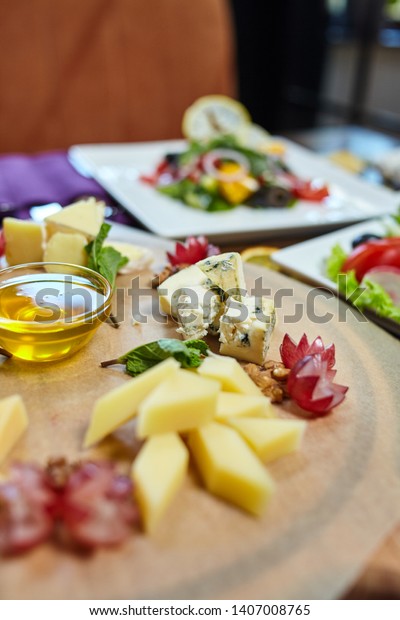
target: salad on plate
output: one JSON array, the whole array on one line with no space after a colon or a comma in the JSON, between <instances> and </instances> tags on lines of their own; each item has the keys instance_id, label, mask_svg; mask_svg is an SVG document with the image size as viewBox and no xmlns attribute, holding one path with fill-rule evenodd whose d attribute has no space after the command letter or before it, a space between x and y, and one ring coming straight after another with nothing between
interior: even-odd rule
<instances>
[{"instance_id":1,"label":"salad on plate","mask_svg":"<svg viewBox=\"0 0 400 620\"><path fill-rule=\"evenodd\" d=\"M143 175L141 179L163 194L180 201L190 207L210 212L231 210L240 204L255 208L276 207L290 207L299 199L322 203L329 195L328 187L319 180L307 180L300 178L290 169L285 161L285 149L283 144L272 138L265 130L251 122L247 110L239 103L227 97L219 96L209 96L198 99L184 114L182 130L188 141L188 148L182 152L167 153L151 175Z\"/></svg>"},{"instance_id":2,"label":"salad on plate","mask_svg":"<svg viewBox=\"0 0 400 620\"><path fill-rule=\"evenodd\" d=\"M371 310L381 317L390 319L400 323L400 214L391 216L383 222L383 235L367 232L357 236L352 240L352 250L348 254L338 242L332 247L330 255L326 261L326 275L337 284L339 291L360 310Z\"/></svg>"}]
</instances>

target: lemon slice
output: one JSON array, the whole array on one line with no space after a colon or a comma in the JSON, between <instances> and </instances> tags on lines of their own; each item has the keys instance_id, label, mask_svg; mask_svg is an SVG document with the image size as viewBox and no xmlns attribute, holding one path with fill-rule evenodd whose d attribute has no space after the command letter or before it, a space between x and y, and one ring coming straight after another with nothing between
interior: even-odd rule
<instances>
[{"instance_id":1,"label":"lemon slice","mask_svg":"<svg viewBox=\"0 0 400 620\"><path fill-rule=\"evenodd\" d=\"M227 134L236 133L237 129L243 125L251 122L251 118L246 108L239 102L223 95L212 95L199 98L185 111L182 123L182 130L183 134L187 139L199 141L205 141L222 134Z\"/></svg>"},{"instance_id":2,"label":"lemon slice","mask_svg":"<svg viewBox=\"0 0 400 620\"><path fill-rule=\"evenodd\" d=\"M279 248L268 246L256 246L245 249L241 253L242 261L263 266L273 270L280 271L278 265L271 260L271 255L279 249Z\"/></svg>"},{"instance_id":3,"label":"lemon slice","mask_svg":"<svg viewBox=\"0 0 400 620\"><path fill-rule=\"evenodd\" d=\"M269 133L259 125L252 123L244 123L235 130L235 134L239 141L243 146L257 150L266 150L272 141L272 139Z\"/></svg>"}]
</instances>

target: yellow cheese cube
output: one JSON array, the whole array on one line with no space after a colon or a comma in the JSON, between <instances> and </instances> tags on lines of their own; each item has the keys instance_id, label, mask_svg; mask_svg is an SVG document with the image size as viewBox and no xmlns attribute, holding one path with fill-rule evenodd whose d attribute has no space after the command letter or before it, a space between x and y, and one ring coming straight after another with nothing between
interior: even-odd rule
<instances>
[{"instance_id":1,"label":"yellow cheese cube","mask_svg":"<svg viewBox=\"0 0 400 620\"><path fill-rule=\"evenodd\" d=\"M275 417L272 405L270 399L264 396L256 396L240 394L236 393L220 392L218 396L217 405L216 419L220 421L224 421L229 418L238 416L239 417L245 416L256 417Z\"/></svg>"},{"instance_id":2,"label":"yellow cheese cube","mask_svg":"<svg viewBox=\"0 0 400 620\"><path fill-rule=\"evenodd\" d=\"M87 266L88 255L84 248L87 244L87 238L83 235L79 233L70 234L61 232L56 232L49 240L45 249L43 259L45 261L70 263L78 265Z\"/></svg>"},{"instance_id":3,"label":"yellow cheese cube","mask_svg":"<svg viewBox=\"0 0 400 620\"><path fill-rule=\"evenodd\" d=\"M21 220L7 216L3 221L3 230L5 242L5 254L8 265L12 266L19 264L31 262L39 262L43 260L44 229L41 225L35 222L27 220Z\"/></svg>"},{"instance_id":4,"label":"yellow cheese cube","mask_svg":"<svg viewBox=\"0 0 400 620\"><path fill-rule=\"evenodd\" d=\"M133 464L132 471L132 477L134 484L135 495L139 505L144 529L149 532L153 531L175 496L182 484L188 467L189 453L183 441L174 432L152 436L143 446Z\"/></svg>"},{"instance_id":5,"label":"yellow cheese cube","mask_svg":"<svg viewBox=\"0 0 400 620\"><path fill-rule=\"evenodd\" d=\"M74 233L79 232L89 239L96 237L104 220L104 215L105 207L103 203L97 202L95 198L90 198L75 203L49 216L45 220L47 229L48 237L50 237L57 232Z\"/></svg>"},{"instance_id":6,"label":"yellow cheese cube","mask_svg":"<svg viewBox=\"0 0 400 620\"><path fill-rule=\"evenodd\" d=\"M247 418L232 418L228 419L228 424L238 431L260 458L265 462L269 462L295 451L299 448L306 425L305 421L297 420L275 419Z\"/></svg>"},{"instance_id":7,"label":"yellow cheese cube","mask_svg":"<svg viewBox=\"0 0 400 620\"><path fill-rule=\"evenodd\" d=\"M99 441L136 415L139 405L146 396L157 386L165 380L172 377L178 370L180 366L178 362L173 358L169 358L145 372L115 388L101 397L95 402L90 424L85 437L84 446L88 447Z\"/></svg>"},{"instance_id":8,"label":"yellow cheese cube","mask_svg":"<svg viewBox=\"0 0 400 620\"><path fill-rule=\"evenodd\" d=\"M198 373L202 376L217 380L221 385L223 390L229 392L233 392L257 396L263 395L261 391L249 377L237 361L233 358L216 356L213 355L206 358L198 369Z\"/></svg>"},{"instance_id":9,"label":"yellow cheese cube","mask_svg":"<svg viewBox=\"0 0 400 620\"><path fill-rule=\"evenodd\" d=\"M0 463L4 460L7 455L12 449L28 426L28 417L21 395L14 395L0 400Z\"/></svg>"},{"instance_id":10,"label":"yellow cheese cube","mask_svg":"<svg viewBox=\"0 0 400 620\"><path fill-rule=\"evenodd\" d=\"M212 422L190 433L189 440L189 446L206 487L209 491L255 515L261 515L264 511L275 486L272 479L262 464L238 433L232 429L216 422Z\"/></svg>"},{"instance_id":11,"label":"yellow cheese cube","mask_svg":"<svg viewBox=\"0 0 400 620\"><path fill-rule=\"evenodd\" d=\"M218 382L200 377L195 373L179 369L175 375L157 387L139 406L137 432L138 436L142 438L161 433L187 431L209 422L215 416L219 386Z\"/></svg>"}]
</instances>

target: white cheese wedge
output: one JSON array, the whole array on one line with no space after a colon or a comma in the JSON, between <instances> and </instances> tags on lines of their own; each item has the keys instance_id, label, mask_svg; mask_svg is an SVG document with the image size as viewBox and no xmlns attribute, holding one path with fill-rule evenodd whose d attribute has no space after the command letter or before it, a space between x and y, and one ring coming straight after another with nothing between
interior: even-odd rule
<instances>
[{"instance_id":1,"label":"white cheese wedge","mask_svg":"<svg viewBox=\"0 0 400 620\"><path fill-rule=\"evenodd\" d=\"M75 233L77 232L82 234L90 240L96 237L104 220L105 205L94 198L90 198L76 202L49 216L45 220L48 236L50 237L57 232L62 232L66 233L71 232Z\"/></svg>"},{"instance_id":2,"label":"white cheese wedge","mask_svg":"<svg viewBox=\"0 0 400 620\"><path fill-rule=\"evenodd\" d=\"M44 229L41 224L28 220L21 220L10 217L3 218L3 231L5 243L5 256L9 266L32 262L41 262L43 259Z\"/></svg>"},{"instance_id":3,"label":"white cheese wedge","mask_svg":"<svg viewBox=\"0 0 400 620\"><path fill-rule=\"evenodd\" d=\"M258 396L262 396L262 392L250 378L240 365L236 359L228 357L224 357L211 354L205 359L197 370L200 375L218 381L221 386L223 391Z\"/></svg>"},{"instance_id":4,"label":"white cheese wedge","mask_svg":"<svg viewBox=\"0 0 400 620\"><path fill-rule=\"evenodd\" d=\"M118 273L121 274L137 273L149 267L153 260L154 256L152 252L149 249L134 245L130 243L115 241L105 241L102 247L112 247L119 252L122 256L127 257L129 262L123 267L119 269Z\"/></svg>"},{"instance_id":5,"label":"white cheese wedge","mask_svg":"<svg viewBox=\"0 0 400 620\"><path fill-rule=\"evenodd\" d=\"M20 395L13 395L0 400L0 463L4 460L20 438L28 426L29 421L24 403Z\"/></svg>"},{"instance_id":6,"label":"white cheese wedge","mask_svg":"<svg viewBox=\"0 0 400 620\"><path fill-rule=\"evenodd\" d=\"M241 302L228 299L224 313L220 320L220 354L232 356L238 359L259 364L264 364L269 346L271 337L275 324L275 310L272 300L264 297L260 298L250 296L243 298Z\"/></svg>"},{"instance_id":7,"label":"white cheese wedge","mask_svg":"<svg viewBox=\"0 0 400 620\"><path fill-rule=\"evenodd\" d=\"M176 374L162 383L140 404L138 413L137 434L139 438L145 438L157 434L169 432L184 432L205 424L215 417L217 402L217 397L220 387L218 382L198 376L196 373L186 370L178 370Z\"/></svg>"},{"instance_id":8,"label":"white cheese wedge","mask_svg":"<svg viewBox=\"0 0 400 620\"><path fill-rule=\"evenodd\" d=\"M208 278L196 265L193 265L180 271L166 279L158 288L158 291L161 309L167 314L176 318L179 301L182 294L191 294L194 288L201 287L207 283Z\"/></svg>"},{"instance_id":9,"label":"white cheese wedge","mask_svg":"<svg viewBox=\"0 0 400 620\"><path fill-rule=\"evenodd\" d=\"M135 460L132 467L132 478L134 485L135 496L138 502L144 529L148 532L153 531L168 508L183 483L188 468L189 452L185 445L178 435L173 432L152 436L143 446Z\"/></svg>"},{"instance_id":10,"label":"white cheese wedge","mask_svg":"<svg viewBox=\"0 0 400 620\"><path fill-rule=\"evenodd\" d=\"M244 277L242 259L239 253L232 252L212 256L196 263L197 267L207 276L210 281L212 286L215 286L221 289L228 295L240 299L247 294L246 286Z\"/></svg>"},{"instance_id":11,"label":"white cheese wedge","mask_svg":"<svg viewBox=\"0 0 400 620\"><path fill-rule=\"evenodd\" d=\"M84 441L84 447L88 447L99 441L136 415L140 404L152 390L165 380L172 377L181 366L174 358L168 358L159 364L101 396L95 403L89 426Z\"/></svg>"},{"instance_id":12,"label":"white cheese wedge","mask_svg":"<svg viewBox=\"0 0 400 620\"><path fill-rule=\"evenodd\" d=\"M269 462L296 451L300 446L301 442L306 426L306 422L301 420L273 419L251 418L243 418L233 417L228 420L229 425L239 432L259 457L265 462Z\"/></svg>"},{"instance_id":13,"label":"white cheese wedge","mask_svg":"<svg viewBox=\"0 0 400 620\"><path fill-rule=\"evenodd\" d=\"M257 396L225 392L220 392L218 396L216 416L216 420L223 422L232 418L241 417L263 417L274 418L275 414L270 399L264 396Z\"/></svg>"},{"instance_id":14,"label":"white cheese wedge","mask_svg":"<svg viewBox=\"0 0 400 620\"><path fill-rule=\"evenodd\" d=\"M79 233L74 233L70 234L61 232L56 232L49 240L46 246L43 256L43 261L69 263L77 265L86 266L88 261L88 253L84 250L88 242L86 237Z\"/></svg>"},{"instance_id":15,"label":"white cheese wedge","mask_svg":"<svg viewBox=\"0 0 400 620\"><path fill-rule=\"evenodd\" d=\"M208 491L228 501L257 516L263 514L275 487L274 482L258 458L236 431L219 423L213 422L190 433L189 438L189 446L204 483Z\"/></svg>"}]
</instances>

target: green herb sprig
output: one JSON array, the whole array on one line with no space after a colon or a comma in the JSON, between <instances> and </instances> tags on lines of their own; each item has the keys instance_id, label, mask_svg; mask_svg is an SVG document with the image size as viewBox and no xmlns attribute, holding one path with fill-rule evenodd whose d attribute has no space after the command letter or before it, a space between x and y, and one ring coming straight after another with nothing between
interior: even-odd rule
<instances>
[{"instance_id":1,"label":"green herb sprig","mask_svg":"<svg viewBox=\"0 0 400 620\"><path fill-rule=\"evenodd\" d=\"M125 364L126 368L126 372L132 376L136 376L142 373L170 357L174 358L180 363L182 368L196 368L200 366L209 349L208 345L202 340L192 340L182 341L175 339L167 339L165 338L142 345L115 359L102 362L100 367L107 367L116 364Z\"/></svg>"},{"instance_id":2,"label":"green herb sprig","mask_svg":"<svg viewBox=\"0 0 400 620\"><path fill-rule=\"evenodd\" d=\"M108 280L114 289L117 274L119 269L126 265L129 261L129 259L116 250L112 246L103 247L104 242L111 228L111 224L103 223L96 238L84 247L88 255L88 267L93 270L99 273Z\"/></svg>"}]
</instances>

